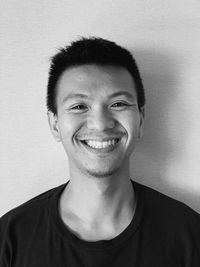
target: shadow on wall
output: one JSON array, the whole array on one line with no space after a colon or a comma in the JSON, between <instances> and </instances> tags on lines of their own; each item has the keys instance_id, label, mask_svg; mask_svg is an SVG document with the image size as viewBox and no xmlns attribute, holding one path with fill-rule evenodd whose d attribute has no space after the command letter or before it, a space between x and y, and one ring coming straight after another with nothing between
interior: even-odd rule
<instances>
[{"instance_id":1,"label":"shadow on wall","mask_svg":"<svg viewBox=\"0 0 200 267\"><path fill-rule=\"evenodd\" d=\"M177 159L181 156L179 150L173 145L171 133L173 129L169 129L169 117L174 115L170 112L170 108L175 102L178 95L180 62L180 58L176 55L171 54L167 51L159 51L152 48L148 50L134 49L133 54L136 57L144 84L146 96L145 119L145 124L144 135L131 159L131 170L132 178L155 189L181 201L187 204L197 211L200 211L197 201L199 197L192 192L188 188L180 189L174 184L172 184L167 176L167 165L171 157ZM176 177L173 178L175 181Z\"/></svg>"}]
</instances>

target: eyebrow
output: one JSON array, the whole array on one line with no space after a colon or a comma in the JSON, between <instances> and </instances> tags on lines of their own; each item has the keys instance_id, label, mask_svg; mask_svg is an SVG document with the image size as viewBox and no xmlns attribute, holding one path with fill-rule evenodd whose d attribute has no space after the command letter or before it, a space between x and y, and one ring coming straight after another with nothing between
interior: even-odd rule
<instances>
[{"instance_id":1,"label":"eyebrow","mask_svg":"<svg viewBox=\"0 0 200 267\"><path fill-rule=\"evenodd\" d=\"M63 100L63 102L65 102L70 99L76 98L80 98L89 99L91 98L87 95L80 93L70 93L70 94L66 96ZM124 96L131 99L135 99L135 96L128 92L124 91L118 91L120 92L116 92L110 95L109 98L109 99L112 98L119 96Z\"/></svg>"},{"instance_id":2,"label":"eyebrow","mask_svg":"<svg viewBox=\"0 0 200 267\"><path fill-rule=\"evenodd\" d=\"M135 99L135 96L130 93L126 91L121 91L114 93L109 96L109 98L113 98L119 96L126 96L128 98Z\"/></svg>"}]
</instances>

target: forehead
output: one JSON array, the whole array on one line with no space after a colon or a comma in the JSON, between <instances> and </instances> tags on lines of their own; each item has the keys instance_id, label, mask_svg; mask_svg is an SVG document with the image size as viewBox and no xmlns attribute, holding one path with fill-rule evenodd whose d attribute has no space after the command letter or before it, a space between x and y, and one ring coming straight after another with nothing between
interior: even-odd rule
<instances>
[{"instance_id":1,"label":"forehead","mask_svg":"<svg viewBox=\"0 0 200 267\"><path fill-rule=\"evenodd\" d=\"M57 99L61 100L69 94L74 94L76 93L89 95L94 97L101 94L105 96L120 91L125 91L130 93L134 96L136 96L135 86L134 81L130 73L125 68L116 66L102 66L96 65L90 64L92 65L86 65L73 67L64 71L57 83Z\"/></svg>"}]
</instances>

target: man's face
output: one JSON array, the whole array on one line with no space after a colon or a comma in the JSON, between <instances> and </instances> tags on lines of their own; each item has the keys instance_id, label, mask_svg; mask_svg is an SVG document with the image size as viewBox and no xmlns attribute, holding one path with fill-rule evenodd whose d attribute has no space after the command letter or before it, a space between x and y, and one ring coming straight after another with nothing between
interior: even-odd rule
<instances>
[{"instance_id":1,"label":"man's face","mask_svg":"<svg viewBox=\"0 0 200 267\"><path fill-rule=\"evenodd\" d=\"M106 177L113 174L117 171L124 171L129 165L129 157L134 148L138 138L142 135L143 115L139 112L134 82L132 77L126 69L120 67L110 66L85 65L74 67L66 70L61 76L57 85L57 117L50 113L49 118L50 124L53 134L57 141L61 141L68 156L70 168L90 176L97 177Z\"/></svg>"}]
</instances>

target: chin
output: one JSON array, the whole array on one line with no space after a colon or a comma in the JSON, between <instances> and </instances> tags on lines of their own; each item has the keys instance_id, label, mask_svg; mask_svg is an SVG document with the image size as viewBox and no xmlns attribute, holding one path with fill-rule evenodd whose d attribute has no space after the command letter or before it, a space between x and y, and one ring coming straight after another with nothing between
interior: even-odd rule
<instances>
[{"instance_id":1,"label":"chin","mask_svg":"<svg viewBox=\"0 0 200 267\"><path fill-rule=\"evenodd\" d=\"M93 177L98 178L107 178L115 174L119 169L117 167L116 169L104 171L88 170L87 171L88 174Z\"/></svg>"}]
</instances>

